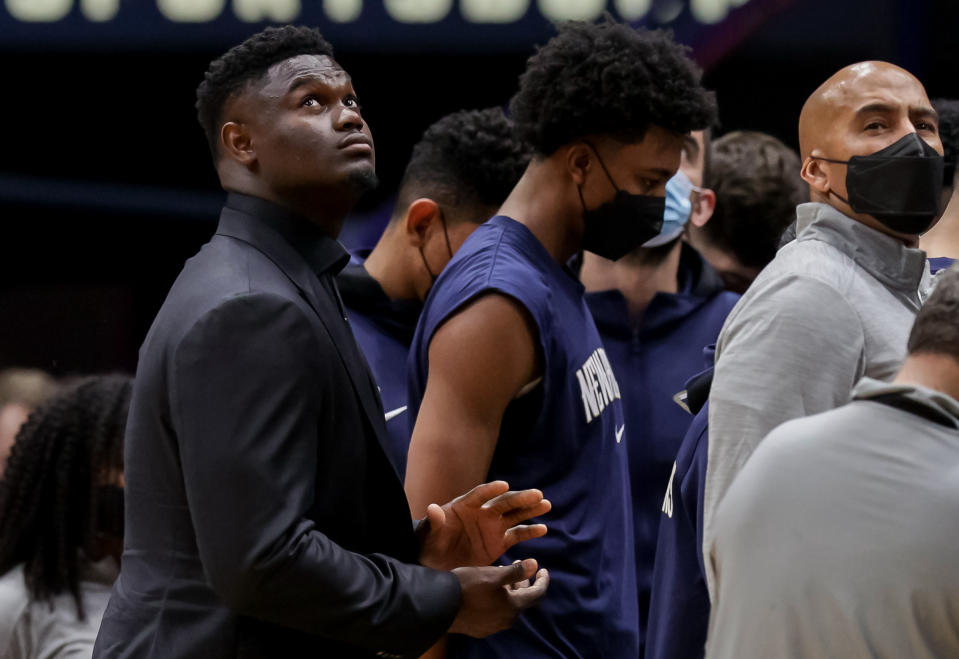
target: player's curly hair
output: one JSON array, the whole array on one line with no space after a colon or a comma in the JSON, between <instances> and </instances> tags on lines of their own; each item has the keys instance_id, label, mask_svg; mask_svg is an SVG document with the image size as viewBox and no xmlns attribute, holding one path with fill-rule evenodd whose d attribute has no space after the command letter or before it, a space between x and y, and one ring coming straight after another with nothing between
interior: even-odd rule
<instances>
[{"instance_id":1,"label":"player's curly hair","mask_svg":"<svg viewBox=\"0 0 959 659\"><path fill-rule=\"evenodd\" d=\"M17 434L0 487L0 575L23 563L27 587L33 599L43 601L65 591L72 594L76 602L78 617L82 619L84 614L79 585L79 572L85 560L97 560L98 541L106 530L122 529L122 506L117 510L105 505L100 496L102 486L123 471L123 438L132 387L132 380L124 375L86 377L45 401L28 418Z\"/></svg>"},{"instance_id":2,"label":"player's curly hair","mask_svg":"<svg viewBox=\"0 0 959 659\"><path fill-rule=\"evenodd\" d=\"M959 100L941 99L932 100L932 104L938 115L939 135L944 148L943 184L947 186L953 186L955 181L957 166L959 159Z\"/></svg>"},{"instance_id":3,"label":"player's curly hair","mask_svg":"<svg viewBox=\"0 0 959 659\"><path fill-rule=\"evenodd\" d=\"M398 208L404 208L417 197L426 196L459 210L449 217L453 222L460 220L484 221L488 218L481 215L499 207L522 175L531 157L531 148L516 138L510 122L501 108L496 107L480 110L463 110L445 116L430 126L415 146L401 183Z\"/></svg>"},{"instance_id":4,"label":"player's curly hair","mask_svg":"<svg viewBox=\"0 0 959 659\"><path fill-rule=\"evenodd\" d=\"M714 95L700 85L700 69L686 56L687 48L674 42L670 32L638 29L614 21L608 15L598 23L570 22L562 25L557 34L528 60L526 69L520 78L520 87L510 104L511 116L520 138L531 144L540 155L550 155L563 145L588 135L608 135L625 142L635 142L642 139L651 124L680 133L705 128L715 123L717 110Z\"/></svg>"},{"instance_id":5,"label":"player's curly hair","mask_svg":"<svg viewBox=\"0 0 959 659\"><path fill-rule=\"evenodd\" d=\"M250 82L258 79L274 64L299 55L324 55L333 58L333 49L317 29L301 26L285 26L281 27L269 27L247 39L210 63L202 81L196 91L196 105L198 120L205 133L211 152L216 160L218 137L223 108L231 97L239 92Z\"/></svg>"}]
</instances>

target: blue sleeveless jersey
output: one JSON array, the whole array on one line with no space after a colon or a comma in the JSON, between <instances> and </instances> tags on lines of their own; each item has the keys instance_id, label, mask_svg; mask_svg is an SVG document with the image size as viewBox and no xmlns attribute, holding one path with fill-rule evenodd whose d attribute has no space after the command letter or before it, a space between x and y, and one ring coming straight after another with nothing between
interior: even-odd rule
<instances>
[{"instance_id":1,"label":"blue sleeveless jersey","mask_svg":"<svg viewBox=\"0 0 959 659\"><path fill-rule=\"evenodd\" d=\"M485 293L505 294L524 306L536 325L544 359L543 381L534 390L513 402L506 411L487 480L504 479L515 489L540 488L552 503L552 511L542 520L550 527L546 537L518 544L501 559L505 565L519 558L533 557L552 574L549 590L537 606L525 612L512 629L481 640L458 637L450 645L455 657L557 657L636 658L639 651L638 615L626 433L620 390L585 302L581 285L569 270L556 263L527 227L505 216L496 216L474 232L440 275L423 309L410 352L409 386L410 423L414 423L427 384L429 343L436 329L467 302Z\"/></svg>"}]
</instances>

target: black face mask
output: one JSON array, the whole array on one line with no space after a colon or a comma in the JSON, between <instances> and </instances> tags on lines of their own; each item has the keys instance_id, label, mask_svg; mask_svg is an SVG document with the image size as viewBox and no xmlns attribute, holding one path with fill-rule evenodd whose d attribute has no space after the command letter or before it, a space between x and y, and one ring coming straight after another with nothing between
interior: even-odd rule
<instances>
[{"instance_id":1,"label":"black face mask","mask_svg":"<svg viewBox=\"0 0 959 659\"><path fill-rule=\"evenodd\" d=\"M853 156L847 161L816 157L821 160L847 165L846 182L848 200L836 195L855 212L872 216L890 229L899 233L915 235L925 232L934 222L940 211L943 171L943 158L937 152L915 133L911 133L885 148L867 156Z\"/></svg>"},{"instance_id":2,"label":"black face mask","mask_svg":"<svg viewBox=\"0 0 959 659\"><path fill-rule=\"evenodd\" d=\"M621 189L616 185L595 148L589 145L597 155L597 159L610 182L616 191L615 196L595 209L586 209L580 185L578 191L583 208L584 230L582 248L606 259L617 260L641 246L645 242L659 234L664 220L665 198L633 194Z\"/></svg>"}]
</instances>

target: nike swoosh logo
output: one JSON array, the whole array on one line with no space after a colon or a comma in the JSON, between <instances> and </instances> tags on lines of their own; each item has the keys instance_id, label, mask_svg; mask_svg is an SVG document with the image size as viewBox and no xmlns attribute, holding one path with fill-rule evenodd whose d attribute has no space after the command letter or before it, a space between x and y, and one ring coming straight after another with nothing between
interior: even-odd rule
<instances>
[{"instance_id":1,"label":"nike swoosh logo","mask_svg":"<svg viewBox=\"0 0 959 659\"><path fill-rule=\"evenodd\" d=\"M617 443L620 443L625 429L625 424L622 425L622 426L615 430L616 440Z\"/></svg>"},{"instance_id":2,"label":"nike swoosh logo","mask_svg":"<svg viewBox=\"0 0 959 659\"><path fill-rule=\"evenodd\" d=\"M399 415L406 411L408 406L403 406L385 413L385 421L389 421Z\"/></svg>"}]
</instances>

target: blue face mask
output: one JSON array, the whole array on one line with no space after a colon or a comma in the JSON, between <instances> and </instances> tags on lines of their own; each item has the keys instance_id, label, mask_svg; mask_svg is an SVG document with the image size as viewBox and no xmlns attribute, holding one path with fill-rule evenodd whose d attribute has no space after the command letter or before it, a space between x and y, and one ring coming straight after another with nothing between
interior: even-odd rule
<instances>
[{"instance_id":1,"label":"blue face mask","mask_svg":"<svg viewBox=\"0 0 959 659\"><path fill-rule=\"evenodd\" d=\"M694 187L688 177L682 171L678 171L665 185L665 208L663 225L659 233L644 243L642 247L655 247L668 243L680 235L684 226L689 219L692 207L690 198Z\"/></svg>"}]
</instances>

